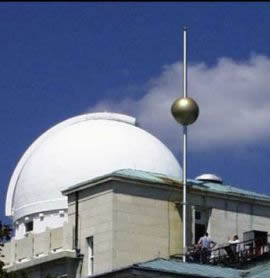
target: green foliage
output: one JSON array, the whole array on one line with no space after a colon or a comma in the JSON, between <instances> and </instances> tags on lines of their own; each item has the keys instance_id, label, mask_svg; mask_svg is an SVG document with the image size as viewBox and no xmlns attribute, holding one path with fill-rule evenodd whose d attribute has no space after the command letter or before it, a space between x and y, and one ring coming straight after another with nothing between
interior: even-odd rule
<instances>
[{"instance_id":1,"label":"green foliage","mask_svg":"<svg viewBox=\"0 0 270 278\"><path fill-rule=\"evenodd\" d=\"M6 243L5 242L10 240L11 236L12 229L11 229L10 225L4 224L3 226L2 221L0 221L0 244Z\"/></svg>"},{"instance_id":2,"label":"green foliage","mask_svg":"<svg viewBox=\"0 0 270 278\"><path fill-rule=\"evenodd\" d=\"M7 278L8 277L7 274L3 269L4 264L1 260L0 262L0 278Z\"/></svg>"},{"instance_id":3,"label":"green foliage","mask_svg":"<svg viewBox=\"0 0 270 278\"><path fill-rule=\"evenodd\" d=\"M0 220L0 278L27 278L27 276L12 276L11 274L7 274L3 269L4 263L1 259L4 255L2 253L2 249L1 247L3 247L5 242L9 241L11 237L11 234L12 230L10 227L10 225L3 225L1 221Z\"/></svg>"}]
</instances>

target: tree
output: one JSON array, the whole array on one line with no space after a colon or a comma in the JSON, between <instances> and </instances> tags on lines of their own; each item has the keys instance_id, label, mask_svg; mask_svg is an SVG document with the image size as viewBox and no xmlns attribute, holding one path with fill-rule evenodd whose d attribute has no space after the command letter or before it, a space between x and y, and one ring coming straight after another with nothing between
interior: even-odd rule
<instances>
[{"instance_id":1,"label":"tree","mask_svg":"<svg viewBox=\"0 0 270 278\"><path fill-rule=\"evenodd\" d=\"M4 263L2 259L4 256L2 252L3 251L2 248L4 247L4 243L10 240L11 236L12 229L11 229L10 225L6 224L4 224L3 226L2 221L0 221L0 278L12 278L14 277L10 277L3 269Z\"/></svg>"}]
</instances>

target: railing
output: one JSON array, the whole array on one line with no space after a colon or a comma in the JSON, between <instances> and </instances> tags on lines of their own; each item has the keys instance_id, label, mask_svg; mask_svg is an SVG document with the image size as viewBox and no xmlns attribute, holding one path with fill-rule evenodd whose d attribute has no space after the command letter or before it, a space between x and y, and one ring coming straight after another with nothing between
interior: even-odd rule
<instances>
[{"instance_id":1,"label":"railing","mask_svg":"<svg viewBox=\"0 0 270 278\"><path fill-rule=\"evenodd\" d=\"M224 244L224 245L207 252L207 254L203 254L201 250L197 249L190 250L187 254L187 261L192 262L201 263L205 263L217 265L224 265L234 267L239 267L250 261L254 260L254 259L270 253L269 245L265 239L266 238L256 238L258 239L249 240L237 243L231 244Z\"/></svg>"}]
</instances>

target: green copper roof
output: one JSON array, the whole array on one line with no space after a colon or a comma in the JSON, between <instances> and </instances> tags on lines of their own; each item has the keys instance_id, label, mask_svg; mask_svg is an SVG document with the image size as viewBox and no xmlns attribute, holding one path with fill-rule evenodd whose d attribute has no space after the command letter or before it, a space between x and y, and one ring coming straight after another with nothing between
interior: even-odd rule
<instances>
[{"instance_id":1,"label":"green copper roof","mask_svg":"<svg viewBox=\"0 0 270 278\"><path fill-rule=\"evenodd\" d=\"M119 178L124 178L153 183L162 184L166 184L178 186L181 181L175 177L171 177L156 173L142 171L138 170L128 169L122 169L97 178L80 183L69 187L63 191L64 193L70 190L77 190L89 183L93 183L108 178L112 177ZM226 184L220 184L212 182L199 181L199 180L188 179L188 186L201 191L208 192L218 193L243 197L267 201L270 201L270 196L242 189Z\"/></svg>"},{"instance_id":2,"label":"green copper roof","mask_svg":"<svg viewBox=\"0 0 270 278\"><path fill-rule=\"evenodd\" d=\"M248 272L247 276L244 277L247 278L269 278L270 276L270 262L263 263L259 264L256 266L246 271Z\"/></svg>"},{"instance_id":3,"label":"green copper roof","mask_svg":"<svg viewBox=\"0 0 270 278\"><path fill-rule=\"evenodd\" d=\"M208 182L204 182L195 180L189 180L190 185L194 188L201 189L199 190L214 192L227 194L238 195L255 199L259 199L268 201L270 200L270 196L263 194L258 193L242 189L226 184L221 184Z\"/></svg>"},{"instance_id":4,"label":"green copper roof","mask_svg":"<svg viewBox=\"0 0 270 278\"><path fill-rule=\"evenodd\" d=\"M157 259L155 260L135 265L139 268L151 270L171 273L188 275L193 276L212 278L270 278L270 262L265 262L250 269L242 270L226 267L206 265L191 263L184 263L177 260L173 260Z\"/></svg>"},{"instance_id":5,"label":"green copper roof","mask_svg":"<svg viewBox=\"0 0 270 278\"><path fill-rule=\"evenodd\" d=\"M180 261L172 260L159 259L152 261L138 264L137 266L140 268L149 269L157 271L165 271L171 273L184 274L189 275L193 275L201 277L215 278L219 277L220 278L240 278L241 271L236 269L224 267L213 266L196 264L192 263L184 263Z\"/></svg>"},{"instance_id":6,"label":"green copper roof","mask_svg":"<svg viewBox=\"0 0 270 278\"><path fill-rule=\"evenodd\" d=\"M204 191L235 195L240 195L244 197L250 197L248 198L270 201L270 196L264 194L260 194L255 192L249 191L232 186L231 185L214 183L188 179L188 186L199 190ZM117 176L130 178L152 182L163 183L175 184L179 184L179 180L173 177L170 177L155 173L146 172L142 171L128 169L124 169L112 173L113 176Z\"/></svg>"}]
</instances>

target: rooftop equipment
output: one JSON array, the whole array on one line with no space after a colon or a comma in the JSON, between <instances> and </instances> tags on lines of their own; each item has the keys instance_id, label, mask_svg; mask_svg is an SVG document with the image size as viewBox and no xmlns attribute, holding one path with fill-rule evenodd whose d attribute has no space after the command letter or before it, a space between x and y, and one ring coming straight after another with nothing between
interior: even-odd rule
<instances>
[{"instance_id":1,"label":"rooftop equipment","mask_svg":"<svg viewBox=\"0 0 270 278\"><path fill-rule=\"evenodd\" d=\"M256 241L262 245L267 245L268 241L268 232L264 231L252 230L243 233L243 241L249 241L254 240L256 243Z\"/></svg>"},{"instance_id":2,"label":"rooftop equipment","mask_svg":"<svg viewBox=\"0 0 270 278\"><path fill-rule=\"evenodd\" d=\"M222 178L219 177L213 174L203 174L195 178L195 179L200 181L209 182L223 184L223 182Z\"/></svg>"}]
</instances>

